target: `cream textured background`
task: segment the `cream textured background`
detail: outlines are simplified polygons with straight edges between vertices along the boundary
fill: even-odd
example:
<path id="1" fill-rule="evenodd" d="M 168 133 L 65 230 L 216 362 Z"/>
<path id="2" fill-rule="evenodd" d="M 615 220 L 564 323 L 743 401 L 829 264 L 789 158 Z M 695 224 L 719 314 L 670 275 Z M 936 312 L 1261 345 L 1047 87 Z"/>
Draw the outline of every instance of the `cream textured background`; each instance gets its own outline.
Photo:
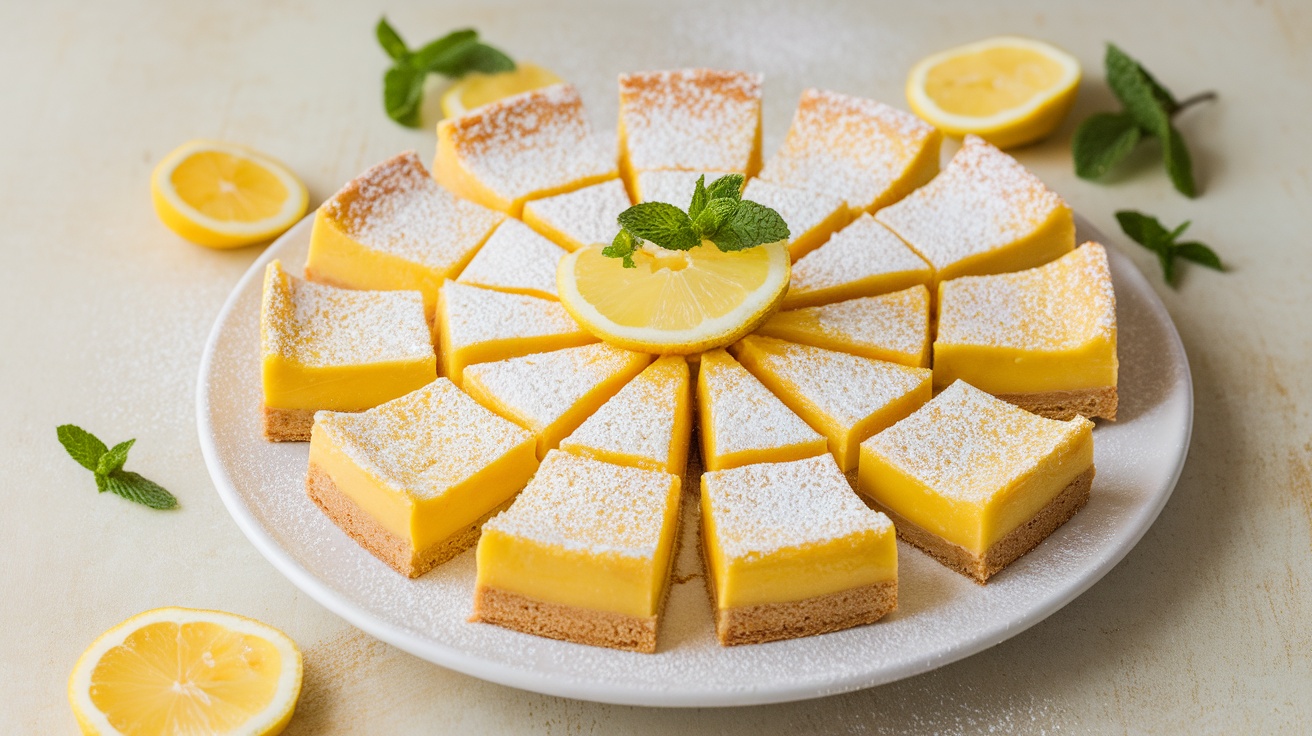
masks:
<path id="1" fill-rule="evenodd" d="M 395 0 L 384 7 L 291 0 L 160 2 L 0 3 L 0 347 L 0 465 L 4 466 L 0 543 L 0 733 L 72 733 L 64 681 L 79 652 L 102 630 L 141 610 L 171 604 L 224 609 L 256 617 L 286 630 L 306 651 L 307 682 L 292 734 L 459 732 L 660 733 L 683 728 L 725 733 L 1044 732 L 1293 731 L 1312 723 L 1312 254 L 1312 178 L 1307 121 L 1312 115 L 1312 5 L 1294 2 L 1137 3 L 916 3 L 603 3 L 463 5 Z M 292 587 L 246 542 L 214 494 L 197 443 L 193 408 L 199 353 L 221 303 L 259 248 L 216 253 L 181 242 L 154 220 L 146 187 L 152 164 L 184 139 L 211 136 L 249 144 L 284 160 L 307 182 L 314 205 L 367 165 L 408 147 L 430 156 L 435 136 L 393 125 L 378 100 L 385 59 L 372 40 L 372 25 L 384 9 L 412 43 L 469 23 L 517 57 L 541 62 L 579 85 L 599 127 L 614 123 L 614 77 L 619 71 L 694 65 L 728 66 L 765 72 L 767 151 L 779 142 L 799 91 L 813 84 L 904 105 L 901 81 L 913 60 L 944 47 L 1002 32 L 1047 38 L 1076 54 L 1090 71 L 1074 115 L 1053 139 L 1017 155 L 1103 231 L 1116 234 L 1115 209 L 1139 208 L 1172 223 L 1193 219 L 1190 235 L 1213 245 L 1233 269 L 1224 276 L 1189 266 L 1178 291 L 1158 285 L 1190 355 L 1198 398 L 1191 456 L 1173 499 L 1137 548 L 1100 583 L 1049 620 L 993 649 L 937 671 L 877 689 L 803 703 L 716 711 L 667 711 L 598 705 L 514 691 L 431 666 L 355 631 Z M 1104 40 L 1117 41 L 1181 96 L 1214 87 L 1222 99 L 1182 116 L 1205 193 L 1193 202 L 1174 193 L 1160 170 L 1144 158 L 1111 187 L 1074 179 L 1067 144 L 1075 120 L 1114 104 L 1100 80 Z M 159 514 L 95 492 L 91 478 L 57 446 L 54 426 L 78 422 L 111 442 L 138 437 L 130 464 L 180 496 L 182 510 Z M 1121 238 L 1115 242 L 1157 278 L 1150 254 Z"/>

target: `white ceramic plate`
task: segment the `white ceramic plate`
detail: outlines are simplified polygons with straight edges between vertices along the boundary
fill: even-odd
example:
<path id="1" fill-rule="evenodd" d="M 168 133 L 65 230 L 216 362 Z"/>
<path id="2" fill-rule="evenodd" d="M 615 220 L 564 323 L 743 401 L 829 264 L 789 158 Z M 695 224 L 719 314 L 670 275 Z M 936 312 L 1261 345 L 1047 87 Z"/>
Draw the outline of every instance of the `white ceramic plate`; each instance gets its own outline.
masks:
<path id="1" fill-rule="evenodd" d="M 718 647 L 693 542 L 685 541 L 655 655 L 627 653 L 549 640 L 468 622 L 475 569 L 472 550 L 414 581 L 397 574 L 345 537 L 308 499 L 303 488 L 309 445 L 302 443 L 267 443 L 260 437 L 259 310 L 262 273 L 267 262 L 277 257 L 292 271 L 305 260 L 312 223 L 308 217 L 269 247 L 237 285 L 218 316 L 201 362 L 197 406 L 200 444 L 218 492 L 241 530 L 274 566 L 314 599 L 369 634 L 431 662 L 493 682 L 553 695 L 615 703 L 657 706 L 725 706 L 805 699 L 868 687 L 921 673 L 973 654 L 1017 634 L 1061 608 L 1107 573 L 1139 540 L 1167 501 L 1183 467 L 1192 424 L 1192 387 L 1185 353 L 1169 316 L 1141 273 L 1113 247 L 1109 252 L 1118 303 L 1121 361 L 1119 422 L 1101 422 L 1095 431 L 1096 478 L 1088 505 L 1044 543 L 982 587 L 899 542 L 899 608 L 877 624 L 800 640 L 730 648 Z M 1081 220 L 1079 238 L 1108 242 Z"/>

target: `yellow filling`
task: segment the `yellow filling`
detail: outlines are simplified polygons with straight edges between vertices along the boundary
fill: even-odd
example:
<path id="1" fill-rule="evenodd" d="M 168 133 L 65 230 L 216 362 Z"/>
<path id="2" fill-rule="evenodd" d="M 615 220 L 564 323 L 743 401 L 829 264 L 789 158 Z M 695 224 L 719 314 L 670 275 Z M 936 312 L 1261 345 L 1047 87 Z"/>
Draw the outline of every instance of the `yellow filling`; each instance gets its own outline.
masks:
<path id="1" fill-rule="evenodd" d="M 1114 338 L 1093 340 L 1077 348 L 1059 351 L 1030 351 L 1014 348 L 936 343 L 934 347 L 934 387 L 939 390 L 960 379 L 982 390 L 996 394 L 1029 393 L 1055 391 L 1069 391 L 1113 386 L 1117 385 L 1118 363 Z"/>
<path id="2" fill-rule="evenodd" d="M 436 359 L 372 364 L 365 366 L 314 367 L 277 355 L 265 355 L 262 360 L 262 380 L 265 406 L 283 409 L 362 411 L 401 396 L 432 382 L 436 374 Z"/>
<path id="3" fill-rule="evenodd" d="M 1075 246 L 1075 230 L 1072 211 L 1064 205 L 1055 210 L 1029 234 L 1003 246 L 981 253 L 975 254 L 939 268 L 935 274 L 935 283 L 967 275 L 982 275 L 1006 273 L 1040 266 L 1071 252 Z"/>

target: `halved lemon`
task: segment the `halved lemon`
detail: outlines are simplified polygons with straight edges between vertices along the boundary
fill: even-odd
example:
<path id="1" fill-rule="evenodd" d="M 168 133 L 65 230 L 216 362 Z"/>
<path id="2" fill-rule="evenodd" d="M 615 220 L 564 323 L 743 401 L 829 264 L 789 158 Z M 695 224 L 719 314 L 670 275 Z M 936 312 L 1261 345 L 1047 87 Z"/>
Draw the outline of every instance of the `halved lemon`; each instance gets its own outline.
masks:
<path id="1" fill-rule="evenodd" d="M 621 260 L 602 256 L 603 244 L 595 244 L 570 253 L 561 260 L 557 274 L 559 296 L 564 307 L 586 329 L 607 342 L 632 350 L 663 354 L 689 354 L 729 344 L 754 330 L 778 309 L 787 290 L 791 266 L 786 244 L 774 243 L 735 252 L 723 252 L 706 242 L 688 251 L 668 251 L 647 243 L 634 256 L 635 268 L 623 268 Z"/>
<path id="2" fill-rule="evenodd" d="M 146 736 L 161 734 L 235 734 L 270 735 L 280 733 L 291 718 L 301 688 L 302 664 L 300 652 L 288 636 L 258 621 L 224 612 L 177 608 L 160 608 L 134 616 L 101 635 L 80 657 L 69 680 L 69 698 L 83 734 Z"/>
<path id="3" fill-rule="evenodd" d="M 1068 113 L 1075 99 L 1081 75 L 1080 63 L 1071 55 L 1047 43 L 1020 37 L 1000 36 L 953 48 L 926 58 L 913 67 L 907 82 L 908 103 L 916 114 L 950 135 L 976 134 L 1000 148 L 1014 147 L 1037 141 L 1053 132 Z"/>
<path id="4" fill-rule="evenodd" d="M 513 71 L 493 73 L 472 73 L 457 81 L 442 94 L 441 101 L 442 110 L 445 117 L 455 117 L 492 102 L 521 93 L 561 83 L 562 79 L 549 70 L 530 63 L 518 63 Z"/>
<path id="5" fill-rule="evenodd" d="M 157 214 L 167 227 L 191 242 L 214 248 L 232 248 L 269 240 L 295 224 L 305 213 L 308 201 L 307 189 L 284 165 L 265 155 L 245 147 L 225 142 L 197 140 L 184 144 L 167 155 L 154 169 L 151 180 L 152 197 Z"/>

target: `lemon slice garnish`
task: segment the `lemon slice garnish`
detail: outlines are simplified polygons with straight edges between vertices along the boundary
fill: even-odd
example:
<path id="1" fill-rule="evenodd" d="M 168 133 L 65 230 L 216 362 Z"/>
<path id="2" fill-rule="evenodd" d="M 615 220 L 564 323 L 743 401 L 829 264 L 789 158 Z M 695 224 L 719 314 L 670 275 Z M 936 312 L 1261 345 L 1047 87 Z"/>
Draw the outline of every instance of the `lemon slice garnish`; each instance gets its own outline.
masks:
<path id="1" fill-rule="evenodd" d="M 280 733 L 291 718 L 302 684 L 302 661 L 298 648 L 285 634 L 258 621 L 228 613 L 180 608 L 160 608 L 140 614 L 103 633 L 80 657 L 69 680 L 69 698 L 83 734 L 142 736 L 161 734 L 253 734 L 265 736 Z"/>
<path id="2" fill-rule="evenodd" d="M 441 107 L 445 117 L 452 118 L 492 102 L 521 93 L 561 83 L 563 80 L 551 71 L 530 63 L 518 63 L 513 71 L 490 73 L 471 73 L 451 85 L 441 96 Z"/>
<path id="3" fill-rule="evenodd" d="M 1046 43 L 1019 37 L 1001 36 L 950 49 L 926 58 L 914 66 L 907 81 L 908 102 L 916 114 L 950 135 L 976 134 L 1000 148 L 1014 147 L 1039 140 L 1054 131 L 1069 111 L 1074 101 L 1081 75 L 1080 65 L 1074 57 Z"/>

